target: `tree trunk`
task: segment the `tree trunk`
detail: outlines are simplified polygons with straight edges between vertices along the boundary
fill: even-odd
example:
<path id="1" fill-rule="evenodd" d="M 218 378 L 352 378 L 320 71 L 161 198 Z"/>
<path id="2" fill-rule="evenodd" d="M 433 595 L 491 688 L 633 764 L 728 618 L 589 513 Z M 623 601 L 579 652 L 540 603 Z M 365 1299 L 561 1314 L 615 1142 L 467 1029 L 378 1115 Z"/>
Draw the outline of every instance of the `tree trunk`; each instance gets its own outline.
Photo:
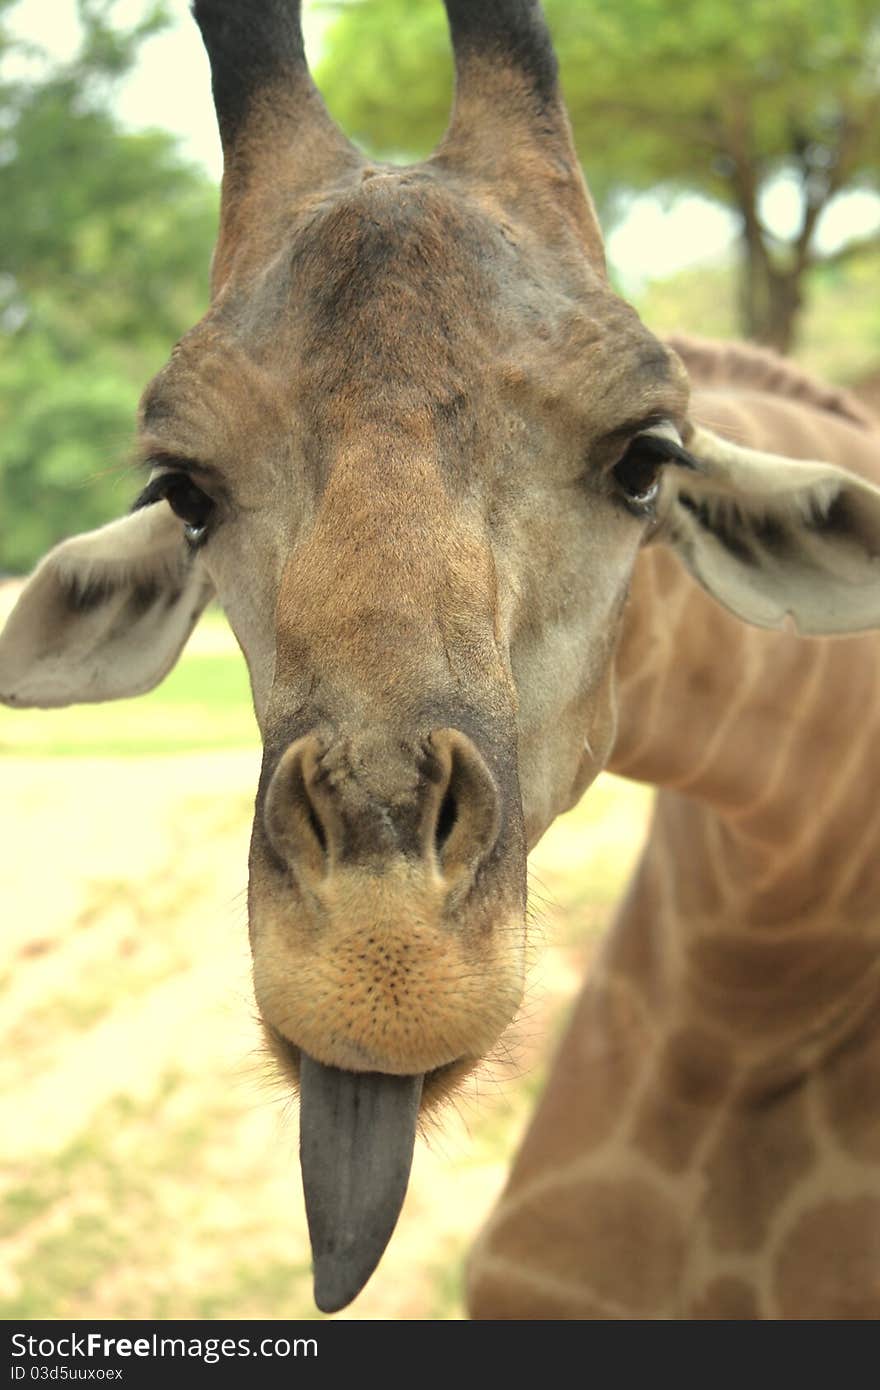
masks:
<path id="1" fill-rule="evenodd" d="M 790 351 L 795 340 L 801 311 L 803 307 L 802 270 L 782 270 L 771 263 L 764 247 L 759 254 L 744 236 L 743 241 L 743 255 L 740 271 L 740 319 L 742 331 L 746 337 L 784 354 Z"/>

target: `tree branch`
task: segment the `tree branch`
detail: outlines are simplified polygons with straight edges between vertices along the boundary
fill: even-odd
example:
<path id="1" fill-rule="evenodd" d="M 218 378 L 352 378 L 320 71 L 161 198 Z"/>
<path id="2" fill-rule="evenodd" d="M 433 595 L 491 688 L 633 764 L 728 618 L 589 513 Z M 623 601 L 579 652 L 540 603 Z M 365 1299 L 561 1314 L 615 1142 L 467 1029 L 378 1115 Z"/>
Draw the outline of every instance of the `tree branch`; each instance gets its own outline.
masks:
<path id="1" fill-rule="evenodd" d="M 839 136 L 832 154 L 821 195 L 817 197 L 810 193 L 810 178 L 814 172 L 803 154 L 799 156 L 802 186 L 804 190 L 804 212 L 799 232 L 793 244 L 796 268 L 800 272 L 814 262 L 811 253 L 811 244 L 820 216 L 844 186 L 851 171 L 852 160 L 866 133 L 880 116 L 880 96 L 868 103 L 867 109 L 858 120 L 850 113 L 846 113 L 841 120 Z"/>
<path id="2" fill-rule="evenodd" d="M 758 212 L 757 202 L 759 181 L 753 155 L 752 133 L 750 126 L 748 102 L 739 94 L 732 94 L 727 110 L 727 120 L 725 124 L 725 145 L 733 166 L 731 182 L 736 195 L 737 206 L 742 218 L 744 235 L 751 256 L 767 271 L 771 267 L 765 231 Z"/>

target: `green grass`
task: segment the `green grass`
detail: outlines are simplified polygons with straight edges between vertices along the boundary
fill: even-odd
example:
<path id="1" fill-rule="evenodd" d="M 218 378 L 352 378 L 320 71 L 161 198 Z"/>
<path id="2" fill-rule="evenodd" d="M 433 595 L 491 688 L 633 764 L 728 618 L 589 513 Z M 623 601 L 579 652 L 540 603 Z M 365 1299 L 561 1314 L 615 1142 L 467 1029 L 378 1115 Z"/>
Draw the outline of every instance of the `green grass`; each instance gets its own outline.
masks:
<path id="1" fill-rule="evenodd" d="M 317 1319 L 311 1296 L 311 1264 L 306 1246 L 300 1257 L 285 1257 L 272 1249 L 277 1221 L 268 1219 L 265 1204 L 252 1213 L 246 1174 L 241 1180 L 240 1201 L 219 1228 L 202 1197 L 237 1181 L 234 1173 L 217 1176 L 217 1154 L 223 1135 L 239 1121 L 235 1095 L 219 1091 L 211 1096 L 189 1088 L 185 1077 L 169 1073 L 144 1098 L 116 1097 L 92 1115 L 82 1134 L 54 1155 L 35 1159 L 25 1177 L 0 1197 L 0 1237 L 20 1237 L 17 1253 L 9 1260 L 10 1290 L 0 1293 L 0 1320 L 98 1317 L 109 1305 L 108 1317 L 205 1318 L 243 1317 Z M 145 1281 L 123 1282 L 132 1264 L 146 1273 Z"/>
<path id="2" fill-rule="evenodd" d="M 309 1296 L 312 1281 L 311 1260 L 293 1260 L 278 1258 L 241 1259 L 232 1257 L 227 1259 L 209 1291 L 198 1297 L 195 1303 L 195 1316 L 206 1320 L 261 1318 L 282 1320 L 291 1316 L 292 1301 L 296 1301 L 296 1317 L 298 1321 L 320 1320 L 321 1316 L 314 1307 Z"/>
<path id="3" fill-rule="evenodd" d="M 258 741 L 246 665 L 221 615 L 212 613 L 205 621 L 205 631 L 211 640 L 212 651 L 184 651 L 176 667 L 154 691 L 138 698 L 54 710 L 3 711 L 0 715 L 0 755 L 37 756 L 137 756 L 254 746 Z"/>

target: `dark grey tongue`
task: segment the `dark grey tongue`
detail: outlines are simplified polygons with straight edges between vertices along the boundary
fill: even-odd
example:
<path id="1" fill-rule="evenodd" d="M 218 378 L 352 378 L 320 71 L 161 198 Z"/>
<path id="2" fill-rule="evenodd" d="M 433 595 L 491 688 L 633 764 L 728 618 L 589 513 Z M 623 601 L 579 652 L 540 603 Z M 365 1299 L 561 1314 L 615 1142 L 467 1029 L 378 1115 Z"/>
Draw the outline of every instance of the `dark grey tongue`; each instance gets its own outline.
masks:
<path id="1" fill-rule="evenodd" d="M 314 1262 L 314 1294 L 317 1307 L 327 1313 L 340 1310 L 354 1299 L 372 1275 L 394 1230 L 405 1195 L 410 1172 L 423 1077 L 348 1072 L 324 1065 L 301 1053 L 300 1155 L 307 1217 Z"/>

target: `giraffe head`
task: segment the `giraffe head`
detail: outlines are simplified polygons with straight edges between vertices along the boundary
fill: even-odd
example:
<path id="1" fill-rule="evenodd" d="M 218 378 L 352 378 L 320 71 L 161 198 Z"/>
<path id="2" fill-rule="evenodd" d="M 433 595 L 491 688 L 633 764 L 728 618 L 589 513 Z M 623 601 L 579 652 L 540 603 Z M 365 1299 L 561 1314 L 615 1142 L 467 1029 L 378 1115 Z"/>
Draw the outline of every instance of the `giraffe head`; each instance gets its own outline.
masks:
<path id="1" fill-rule="evenodd" d="M 458 75 L 455 107 L 447 136 L 426 163 L 400 169 L 367 162 L 332 123 L 308 75 L 294 0 L 196 0 L 195 13 L 208 49 L 225 162 L 211 306 L 143 394 L 138 440 L 148 481 L 130 516 L 57 547 L 34 573 L 0 641 L 0 697 L 10 704 L 50 706 L 146 691 L 169 671 L 209 598 L 221 601 L 247 660 L 264 749 L 250 853 L 249 919 L 257 1005 L 276 1054 L 303 1082 L 303 1162 L 324 1306 L 342 1306 L 382 1254 L 405 1186 L 416 1114 L 486 1055 L 517 1011 L 523 980 L 526 854 L 555 815 L 572 804 L 606 761 L 615 735 L 612 658 L 632 566 L 643 543 L 663 533 L 716 595 L 758 622 L 812 609 L 801 592 L 823 593 L 821 574 L 862 595 L 868 551 L 880 535 L 878 496 L 835 470 L 738 455 L 689 425 L 684 369 L 608 286 L 597 220 L 572 145 L 549 38 L 535 0 L 446 0 Z M 339 1235 L 347 1221 L 360 1229 L 354 1247 Z M 798 538 L 810 531 L 810 579 Z"/>

